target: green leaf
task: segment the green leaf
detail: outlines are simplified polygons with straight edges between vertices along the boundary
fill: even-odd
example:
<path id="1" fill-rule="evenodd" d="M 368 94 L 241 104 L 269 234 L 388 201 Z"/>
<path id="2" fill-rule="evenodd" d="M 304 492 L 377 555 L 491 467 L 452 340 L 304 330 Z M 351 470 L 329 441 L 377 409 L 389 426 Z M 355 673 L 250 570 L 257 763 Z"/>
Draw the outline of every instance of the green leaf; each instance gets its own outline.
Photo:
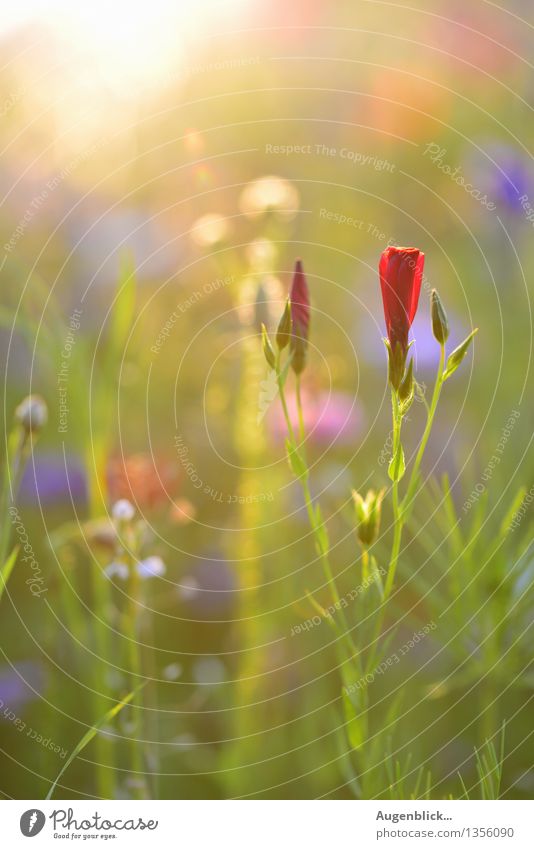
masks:
<path id="1" fill-rule="evenodd" d="M 343 708 L 345 720 L 345 726 L 347 735 L 351 748 L 356 750 L 362 747 L 365 742 L 367 734 L 367 727 L 366 714 L 363 712 L 358 712 L 345 690 L 342 691 L 343 704 Z"/>
<path id="2" fill-rule="evenodd" d="M 120 702 L 116 704 L 94 725 L 85 733 L 73 750 L 54 781 L 45 799 L 50 800 L 60 779 L 71 764 L 81 752 L 95 736 L 101 728 L 109 722 L 128 704 L 145 684 L 145 683 L 130 693 Z"/>
<path id="3" fill-rule="evenodd" d="M 308 471 L 305 463 L 299 454 L 296 448 L 289 439 L 286 439 L 286 448 L 290 467 L 294 474 L 299 479 L 304 479 L 307 477 Z"/>
<path id="4" fill-rule="evenodd" d="M 500 526 L 500 536 L 506 536 L 510 530 L 510 527 L 516 513 L 519 509 L 527 493 L 527 487 L 522 486 L 515 497 Z"/>
<path id="5" fill-rule="evenodd" d="M 456 370 L 459 366 L 464 358 L 473 339 L 479 328 L 475 328 L 467 338 L 449 355 L 443 377 L 443 381 L 447 380 Z"/>
<path id="6" fill-rule="evenodd" d="M 405 459 L 402 445 L 399 441 L 397 448 L 388 468 L 388 475 L 393 482 L 397 482 L 401 480 L 405 472 Z"/>
<path id="7" fill-rule="evenodd" d="M 0 588 L 0 599 L 1 599 L 8 580 L 16 562 L 18 553 L 18 546 L 16 546 L 3 564 L 0 570 L 1 579 Z"/>

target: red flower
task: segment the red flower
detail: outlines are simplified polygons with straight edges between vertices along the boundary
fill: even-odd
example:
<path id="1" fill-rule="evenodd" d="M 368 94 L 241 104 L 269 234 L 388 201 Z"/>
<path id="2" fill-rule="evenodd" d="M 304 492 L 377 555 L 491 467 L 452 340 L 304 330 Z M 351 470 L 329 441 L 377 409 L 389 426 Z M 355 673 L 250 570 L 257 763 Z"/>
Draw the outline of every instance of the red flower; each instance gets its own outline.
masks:
<path id="1" fill-rule="evenodd" d="M 394 353 L 398 343 L 405 358 L 408 347 L 408 339 L 409 331 L 417 310 L 421 286 L 424 262 L 424 253 L 415 248 L 394 247 L 390 246 L 384 250 L 380 258 L 379 271 L 387 333 L 391 349 Z"/>
<path id="2" fill-rule="evenodd" d="M 308 286 L 300 258 L 296 262 L 290 294 L 292 329 L 292 349 L 293 353 L 292 364 L 294 370 L 298 375 L 304 368 L 305 364 L 310 318 L 310 303 Z"/>
<path id="3" fill-rule="evenodd" d="M 308 338 L 310 315 L 310 304 L 308 287 L 301 260 L 297 259 L 290 293 L 291 311 L 294 333 L 304 339 Z"/>

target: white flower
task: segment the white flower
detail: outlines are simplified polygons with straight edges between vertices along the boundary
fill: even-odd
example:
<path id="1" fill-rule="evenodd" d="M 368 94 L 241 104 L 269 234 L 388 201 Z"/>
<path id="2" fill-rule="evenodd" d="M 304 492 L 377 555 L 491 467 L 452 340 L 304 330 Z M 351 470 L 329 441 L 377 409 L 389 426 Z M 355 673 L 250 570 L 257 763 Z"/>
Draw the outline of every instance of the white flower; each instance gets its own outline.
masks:
<path id="1" fill-rule="evenodd" d="M 118 578 L 122 580 L 127 580 L 129 573 L 128 566 L 124 562 L 120 561 L 114 561 L 106 567 L 104 571 L 106 575 L 110 578 Z"/>
<path id="2" fill-rule="evenodd" d="M 147 578 L 164 575 L 166 571 L 165 565 L 161 557 L 154 555 L 155 556 L 150 556 L 139 562 L 137 567 L 139 575 L 143 578 Z"/>
<path id="3" fill-rule="evenodd" d="M 174 681 L 178 679 L 182 673 L 183 670 L 181 665 L 178 663 L 172 663 L 164 668 L 163 673 L 165 678 L 170 681 Z"/>
<path id="4" fill-rule="evenodd" d="M 125 499 L 120 499 L 112 506 L 112 515 L 115 520 L 127 522 L 132 520 L 135 514 L 135 509 L 129 500 Z"/>

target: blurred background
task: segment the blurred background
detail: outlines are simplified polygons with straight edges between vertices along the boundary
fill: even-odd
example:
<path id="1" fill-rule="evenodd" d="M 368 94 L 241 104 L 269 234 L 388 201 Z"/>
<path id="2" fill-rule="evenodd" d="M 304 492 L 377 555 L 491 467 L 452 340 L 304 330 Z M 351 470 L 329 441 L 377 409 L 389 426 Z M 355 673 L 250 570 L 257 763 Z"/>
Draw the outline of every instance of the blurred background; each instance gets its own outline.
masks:
<path id="1" fill-rule="evenodd" d="M 505 517 L 520 486 L 532 487 L 532 272 L 534 264 L 534 164 L 532 154 L 532 7 L 522 0 L 500 6 L 483 2 L 267 2 L 255 0 L 91 4 L 35 1 L 18 4 L 2 15 L 0 204 L 1 333 L 4 436 L 22 397 L 37 392 L 47 402 L 49 419 L 25 468 L 17 503 L 43 577 L 41 596 L 27 591 L 28 564 L 18 562 L 0 604 L 0 743 L 4 763 L 0 791 L 9 798 L 42 797 L 95 714 L 95 692 L 103 713 L 126 688 L 119 612 L 125 592 L 106 537 L 112 503 L 127 497 L 142 522 L 143 598 L 139 640 L 150 679 L 141 713 L 153 794 L 160 798 L 350 798 L 340 740 L 339 687 L 331 633 L 325 624 L 295 635 L 293 628 L 313 615 L 306 593 L 329 602 L 298 489 L 286 465 L 283 427 L 259 341 L 260 322 L 276 329 L 297 256 L 302 258 L 312 297 L 311 351 L 303 385 L 313 490 L 328 520 L 339 584 L 344 593 L 360 583 L 349 490 L 386 485 L 390 416 L 377 263 L 387 244 L 414 245 L 426 253 L 425 280 L 414 330 L 417 380 L 431 385 L 439 356 L 429 323 L 429 290 L 437 286 L 449 314 L 452 347 L 479 326 L 473 352 L 445 389 L 424 472 L 449 476 L 461 529 L 476 521 L 482 544 Z M 460 590 L 478 579 L 461 612 L 473 629 L 459 638 L 453 592 L 441 578 L 450 561 L 441 547 L 447 528 L 417 534 L 403 555 L 397 622 L 401 644 L 420 626 L 444 616 L 437 629 L 380 684 L 384 717 L 403 682 L 411 682 L 399 727 L 416 764 L 432 764 L 435 797 L 454 792 L 457 769 L 473 770 L 472 750 L 485 739 L 489 698 L 476 670 L 492 668 L 492 691 L 501 694 L 493 729 L 507 717 L 506 794 L 518 799 L 534 792 L 531 745 L 530 593 L 512 615 L 515 583 L 488 608 L 496 584 L 520 563 L 523 594 L 532 580 L 528 513 L 497 561 L 469 550 L 458 577 Z M 99 748 L 92 743 L 64 776 L 58 797 L 129 796 L 123 752 L 133 717 L 125 714 Z M 405 431 L 408 456 L 420 438 L 423 406 L 415 404 Z M 453 687 L 428 690 L 467 660 Z M 508 426 L 504 449 L 488 477 L 487 466 Z M 419 604 L 421 574 L 435 599 Z M 418 505 L 421 527 L 430 513 L 430 497 Z M 105 763 L 100 785 L 94 763 Z"/>

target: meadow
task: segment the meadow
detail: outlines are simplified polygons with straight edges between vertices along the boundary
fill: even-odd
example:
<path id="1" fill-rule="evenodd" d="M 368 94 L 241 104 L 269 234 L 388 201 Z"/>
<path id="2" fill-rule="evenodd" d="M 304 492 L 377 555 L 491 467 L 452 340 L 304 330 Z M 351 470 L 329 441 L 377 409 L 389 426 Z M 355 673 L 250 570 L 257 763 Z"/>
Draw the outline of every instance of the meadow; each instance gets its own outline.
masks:
<path id="1" fill-rule="evenodd" d="M 532 305 L 534 262 L 534 168 L 532 146 L 532 11 L 526 3 L 377 3 L 301 4 L 199 0 L 195 13 L 160 0 L 124 15 L 101 4 L 69 13 L 66 2 L 2 28 L 0 193 L 0 344 L 3 366 L 0 536 L 0 793 L 15 799 L 532 799 L 533 599 Z"/>

